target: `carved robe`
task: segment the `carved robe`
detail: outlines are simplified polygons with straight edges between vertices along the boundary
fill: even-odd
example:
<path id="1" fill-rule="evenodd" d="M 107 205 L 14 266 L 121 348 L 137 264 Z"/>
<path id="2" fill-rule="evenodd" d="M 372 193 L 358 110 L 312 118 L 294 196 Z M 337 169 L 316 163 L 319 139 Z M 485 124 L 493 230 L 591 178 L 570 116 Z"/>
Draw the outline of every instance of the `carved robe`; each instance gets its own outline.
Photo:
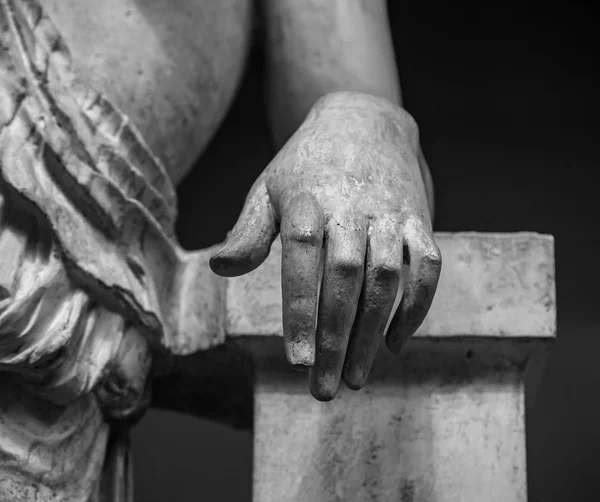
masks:
<path id="1" fill-rule="evenodd" d="M 213 346 L 224 338 L 219 305 L 219 284 L 209 273 L 204 254 L 181 251 L 174 236 L 177 197 L 167 172 L 123 114 L 73 74 L 68 49 L 36 0 L 0 0 L 0 500 L 81 501 L 124 501 L 132 499 L 127 423 L 149 404 L 148 376 L 153 359 L 153 374 L 168 371 L 172 355 L 187 354 Z"/>

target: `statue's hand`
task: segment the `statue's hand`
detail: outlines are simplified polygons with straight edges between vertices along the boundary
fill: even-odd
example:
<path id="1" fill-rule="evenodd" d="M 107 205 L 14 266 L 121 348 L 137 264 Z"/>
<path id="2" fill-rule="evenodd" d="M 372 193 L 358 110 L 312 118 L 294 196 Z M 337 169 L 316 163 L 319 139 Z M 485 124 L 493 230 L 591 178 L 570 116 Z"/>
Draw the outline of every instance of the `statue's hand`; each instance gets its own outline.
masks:
<path id="1" fill-rule="evenodd" d="M 292 365 L 311 367 L 310 386 L 312 394 L 320 401 L 335 397 L 342 374 L 349 388 L 358 389 L 364 384 L 393 310 L 400 285 L 403 262 L 409 266 L 409 275 L 403 286 L 403 296 L 391 321 L 386 338 L 387 346 L 396 353 L 422 322 L 432 302 L 441 269 L 441 256 L 433 237 L 430 212 L 420 166 L 420 152 L 417 127 L 413 119 L 403 110 L 382 99 L 356 93 L 337 93 L 325 97 L 316 104 L 304 123 L 273 160 L 252 187 L 241 215 L 226 244 L 211 260 L 211 268 L 222 276 L 237 276 L 253 270 L 263 262 L 278 231 L 282 241 L 283 326 L 287 357 Z"/>

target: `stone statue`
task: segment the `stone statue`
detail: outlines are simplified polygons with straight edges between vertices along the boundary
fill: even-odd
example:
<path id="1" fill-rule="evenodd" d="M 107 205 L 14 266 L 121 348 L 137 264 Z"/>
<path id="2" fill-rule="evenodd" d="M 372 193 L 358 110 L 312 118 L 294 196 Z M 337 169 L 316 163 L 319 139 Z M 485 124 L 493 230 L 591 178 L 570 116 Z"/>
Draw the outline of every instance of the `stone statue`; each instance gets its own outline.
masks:
<path id="1" fill-rule="evenodd" d="M 202 408 L 203 384 L 219 356 L 236 366 L 236 356 L 217 351 L 224 334 L 218 313 L 222 295 L 218 276 L 238 276 L 259 267 L 278 233 L 282 241 L 283 322 L 286 353 L 292 366 L 309 369 L 310 392 L 321 401 L 333 399 L 342 379 L 353 390 L 364 385 L 383 333 L 389 348 L 397 352 L 422 322 L 434 296 L 442 261 L 432 233 L 433 195 L 431 178 L 420 148 L 416 121 L 402 108 L 384 0 L 359 1 L 263 0 L 259 5 L 266 32 L 270 124 L 278 153 L 254 183 L 238 222 L 221 248 L 189 253 L 181 249 L 174 234 L 177 202 L 174 189 L 209 142 L 227 110 L 240 81 L 256 17 L 251 0 L 0 0 L 0 466 L 0 501 L 132 501 L 128 429 L 151 403 L 234 423 L 229 402 Z M 150 390 L 176 381 L 172 395 Z M 196 397 L 185 397 L 178 384 Z M 410 269 L 403 281 L 402 264 Z M 241 378 L 234 385 L 252 385 Z"/>

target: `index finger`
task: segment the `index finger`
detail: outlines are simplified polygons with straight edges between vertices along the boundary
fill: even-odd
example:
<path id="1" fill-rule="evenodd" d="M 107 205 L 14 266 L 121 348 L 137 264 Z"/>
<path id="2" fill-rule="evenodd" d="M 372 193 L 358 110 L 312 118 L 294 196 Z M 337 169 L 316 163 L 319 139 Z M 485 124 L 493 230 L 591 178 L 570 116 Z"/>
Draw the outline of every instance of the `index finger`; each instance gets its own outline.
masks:
<path id="1" fill-rule="evenodd" d="M 301 193 L 293 198 L 282 211 L 281 227 L 280 232 L 282 244 L 282 278 L 283 332 L 287 359 L 297 369 L 312 367 L 315 360 L 315 335 L 321 271 L 320 267 L 324 227 L 323 211 L 313 196 L 307 193 Z"/>

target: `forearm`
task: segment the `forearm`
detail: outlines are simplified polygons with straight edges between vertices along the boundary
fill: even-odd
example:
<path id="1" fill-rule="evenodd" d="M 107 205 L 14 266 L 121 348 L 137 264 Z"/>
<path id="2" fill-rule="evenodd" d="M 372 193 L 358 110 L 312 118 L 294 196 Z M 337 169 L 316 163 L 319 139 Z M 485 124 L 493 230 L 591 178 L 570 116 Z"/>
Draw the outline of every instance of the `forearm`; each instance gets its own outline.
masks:
<path id="1" fill-rule="evenodd" d="M 313 104 L 323 95 L 337 91 L 358 91 L 384 97 L 396 104 L 401 104 L 400 87 L 384 0 L 371 0 L 367 2 L 355 0 L 263 0 L 267 29 L 268 109 L 273 138 L 277 147 L 281 146 L 303 121 Z"/>

